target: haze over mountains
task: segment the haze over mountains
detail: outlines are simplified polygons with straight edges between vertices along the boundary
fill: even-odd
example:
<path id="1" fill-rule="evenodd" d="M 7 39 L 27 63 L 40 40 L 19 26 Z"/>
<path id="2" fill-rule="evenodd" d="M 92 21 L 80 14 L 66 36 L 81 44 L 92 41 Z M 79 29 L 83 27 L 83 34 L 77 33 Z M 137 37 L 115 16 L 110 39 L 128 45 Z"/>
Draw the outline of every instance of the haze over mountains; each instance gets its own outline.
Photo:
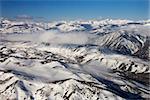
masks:
<path id="1" fill-rule="evenodd" d="M 149 98 L 150 93 L 149 82 L 149 78 L 150 68 L 149 64 L 150 56 L 149 52 L 150 50 L 150 20 L 140 21 L 124 20 L 118 19 L 114 20 L 110 19 L 99 20 L 75 21 L 65 21 L 45 22 L 23 21 L 11 20 L 3 18 L 0 21 L 0 91 L 0 97 L 4 100 L 10 99 L 27 100 L 89 100 L 113 100 L 132 99 L 139 100 Z"/>

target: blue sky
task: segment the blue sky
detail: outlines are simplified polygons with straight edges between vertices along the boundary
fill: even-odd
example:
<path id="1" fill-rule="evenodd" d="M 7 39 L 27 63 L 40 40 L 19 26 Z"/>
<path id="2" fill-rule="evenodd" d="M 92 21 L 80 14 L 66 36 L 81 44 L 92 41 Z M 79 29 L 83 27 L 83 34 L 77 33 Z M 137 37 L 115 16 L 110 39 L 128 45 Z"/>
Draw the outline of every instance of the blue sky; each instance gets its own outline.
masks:
<path id="1" fill-rule="evenodd" d="M 89 19 L 108 18 L 115 18 L 126 19 L 137 20 L 148 19 L 149 16 L 148 15 L 150 1 L 148 0 L 0 0 L 0 9 L 1 11 L 0 16 L 14 18 L 12 17 L 19 16 L 27 16 L 38 17 L 42 17 L 48 20 L 68 20 L 85 19 Z"/>

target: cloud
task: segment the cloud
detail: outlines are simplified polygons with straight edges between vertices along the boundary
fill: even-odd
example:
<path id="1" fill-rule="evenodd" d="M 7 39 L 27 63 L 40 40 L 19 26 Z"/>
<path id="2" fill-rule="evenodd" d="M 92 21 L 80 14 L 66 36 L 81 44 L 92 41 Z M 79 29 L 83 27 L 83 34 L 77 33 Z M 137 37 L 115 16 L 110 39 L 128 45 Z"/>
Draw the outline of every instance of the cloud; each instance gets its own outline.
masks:
<path id="1" fill-rule="evenodd" d="M 81 32 L 77 32 L 63 33 L 56 31 L 49 31 L 47 32 L 46 32 L 40 35 L 39 40 L 43 42 L 47 42 L 55 44 L 85 44 L 89 42 L 89 38 L 91 38 L 94 36 L 88 33 Z"/>
<path id="2" fill-rule="evenodd" d="M 64 33 L 54 30 L 52 31 L 47 31 L 42 33 L 22 34 L 17 34 L 14 36 L 15 35 L 11 36 L 11 35 L 7 37 L 8 40 L 17 41 L 15 40 L 20 41 L 25 41 L 40 42 L 45 42 L 53 44 L 87 44 L 89 43 L 91 39 L 95 37 L 95 35 L 89 33 L 81 32 L 76 32 Z"/>
<path id="3" fill-rule="evenodd" d="M 33 19 L 33 17 L 28 15 L 22 14 L 24 15 L 17 15 L 16 18 L 19 19 L 31 19 L 29 20 Z"/>

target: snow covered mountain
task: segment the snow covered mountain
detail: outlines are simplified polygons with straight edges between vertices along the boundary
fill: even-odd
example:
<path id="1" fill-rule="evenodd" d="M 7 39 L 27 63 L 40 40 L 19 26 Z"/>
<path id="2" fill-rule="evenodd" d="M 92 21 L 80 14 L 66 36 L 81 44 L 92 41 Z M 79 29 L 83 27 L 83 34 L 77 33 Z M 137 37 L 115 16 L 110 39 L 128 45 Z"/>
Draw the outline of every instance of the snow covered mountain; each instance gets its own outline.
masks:
<path id="1" fill-rule="evenodd" d="M 4 100 L 10 99 L 27 100 L 113 100 L 136 99 L 134 100 L 148 99 L 150 94 L 149 83 L 150 68 L 149 64 L 150 54 L 149 55 L 150 47 L 150 43 L 149 45 L 150 37 L 149 33 L 150 31 L 149 21 L 141 21 L 119 20 L 113 20 L 109 19 L 103 20 L 79 21 L 63 21 L 46 23 L 42 22 L 24 22 L 12 21 L 1 18 L 0 29 L 0 97 Z"/>

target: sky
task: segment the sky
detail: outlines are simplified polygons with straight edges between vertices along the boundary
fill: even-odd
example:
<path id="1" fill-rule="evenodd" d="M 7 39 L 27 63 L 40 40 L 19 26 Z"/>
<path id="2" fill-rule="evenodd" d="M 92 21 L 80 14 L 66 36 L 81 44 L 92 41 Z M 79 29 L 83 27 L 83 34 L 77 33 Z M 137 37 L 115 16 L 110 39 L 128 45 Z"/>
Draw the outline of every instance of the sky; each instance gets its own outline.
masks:
<path id="1" fill-rule="evenodd" d="M 0 0 L 0 16 L 3 17 L 13 18 L 16 17 L 39 18 L 43 18 L 47 20 L 68 20 L 87 19 L 99 19 L 103 18 L 122 19 L 141 20 L 149 19 L 149 10 L 150 0 Z"/>

